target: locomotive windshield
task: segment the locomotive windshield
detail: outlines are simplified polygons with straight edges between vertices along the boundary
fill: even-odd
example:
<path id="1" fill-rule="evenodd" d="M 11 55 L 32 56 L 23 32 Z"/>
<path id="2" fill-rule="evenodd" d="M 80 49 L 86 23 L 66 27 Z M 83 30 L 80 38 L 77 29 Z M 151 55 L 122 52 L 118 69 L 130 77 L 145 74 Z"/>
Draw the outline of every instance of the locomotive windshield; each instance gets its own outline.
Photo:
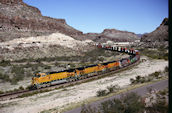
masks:
<path id="1" fill-rule="evenodd" d="M 33 77 L 39 78 L 41 75 L 39 74 L 35 74 Z"/>

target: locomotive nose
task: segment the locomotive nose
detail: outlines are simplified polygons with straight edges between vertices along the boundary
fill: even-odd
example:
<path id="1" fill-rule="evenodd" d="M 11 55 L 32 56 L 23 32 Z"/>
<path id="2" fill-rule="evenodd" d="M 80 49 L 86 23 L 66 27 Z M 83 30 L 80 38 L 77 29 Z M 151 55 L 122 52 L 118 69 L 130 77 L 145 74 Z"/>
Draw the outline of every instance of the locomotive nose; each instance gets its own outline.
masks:
<path id="1" fill-rule="evenodd" d="M 32 77 L 32 85 L 36 84 L 35 83 L 35 77 Z"/>
<path id="2" fill-rule="evenodd" d="M 34 83 L 34 77 L 32 77 L 32 86 Z"/>

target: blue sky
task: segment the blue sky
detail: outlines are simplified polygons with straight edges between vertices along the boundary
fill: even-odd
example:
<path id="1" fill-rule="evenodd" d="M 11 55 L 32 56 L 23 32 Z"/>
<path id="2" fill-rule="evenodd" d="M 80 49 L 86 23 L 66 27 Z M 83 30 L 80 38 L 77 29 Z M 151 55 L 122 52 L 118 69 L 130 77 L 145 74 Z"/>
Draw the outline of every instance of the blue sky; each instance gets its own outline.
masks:
<path id="1" fill-rule="evenodd" d="M 62 18 L 66 20 L 67 24 L 85 33 L 90 32 L 100 33 L 101 32 L 106 28 L 112 28 L 120 30 L 128 31 L 138 33 L 147 33 L 152 31 L 156 29 L 161 23 L 165 17 L 168 17 L 168 0 L 23 0 L 24 2 L 28 4 L 36 7 L 40 9 L 41 13 L 45 16 L 49 16 L 55 18 Z"/>

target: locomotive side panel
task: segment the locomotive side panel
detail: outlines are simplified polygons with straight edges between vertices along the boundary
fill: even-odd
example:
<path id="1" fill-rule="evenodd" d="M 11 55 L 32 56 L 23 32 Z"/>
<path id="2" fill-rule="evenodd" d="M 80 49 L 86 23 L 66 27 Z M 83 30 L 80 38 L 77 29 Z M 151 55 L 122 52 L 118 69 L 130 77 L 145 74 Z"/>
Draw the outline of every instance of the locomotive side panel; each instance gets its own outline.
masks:
<path id="1" fill-rule="evenodd" d="M 88 74 L 91 73 L 96 72 L 96 71 L 98 67 L 99 66 L 92 66 L 94 67 L 89 67 L 84 69 L 84 74 Z"/>

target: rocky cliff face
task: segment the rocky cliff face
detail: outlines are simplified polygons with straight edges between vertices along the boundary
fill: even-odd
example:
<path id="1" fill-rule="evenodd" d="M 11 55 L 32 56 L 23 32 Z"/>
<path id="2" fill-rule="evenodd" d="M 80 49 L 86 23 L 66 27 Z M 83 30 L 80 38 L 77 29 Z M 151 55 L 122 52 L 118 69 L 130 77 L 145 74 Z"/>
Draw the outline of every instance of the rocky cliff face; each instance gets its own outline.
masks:
<path id="1" fill-rule="evenodd" d="M 82 35 L 82 32 L 77 30 L 66 24 L 66 23 L 64 19 L 56 19 L 44 16 L 42 16 L 40 11 L 36 8 L 28 5 L 22 2 L 24 1 L 21 0 L 1 0 L 0 3 L 0 41 L 7 41 L 16 38 L 32 36 L 46 35 L 55 32 L 59 32 L 70 36 L 75 37 L 79 35 Z"/>
<path id="2" fill-rule="evenodd" d="M 141 39 L 142 42 L 161 42 L 168 41 L 168 18 L 165 18 L 160 25 L 160 26 L 153 31 L 142 36 Z"/>

